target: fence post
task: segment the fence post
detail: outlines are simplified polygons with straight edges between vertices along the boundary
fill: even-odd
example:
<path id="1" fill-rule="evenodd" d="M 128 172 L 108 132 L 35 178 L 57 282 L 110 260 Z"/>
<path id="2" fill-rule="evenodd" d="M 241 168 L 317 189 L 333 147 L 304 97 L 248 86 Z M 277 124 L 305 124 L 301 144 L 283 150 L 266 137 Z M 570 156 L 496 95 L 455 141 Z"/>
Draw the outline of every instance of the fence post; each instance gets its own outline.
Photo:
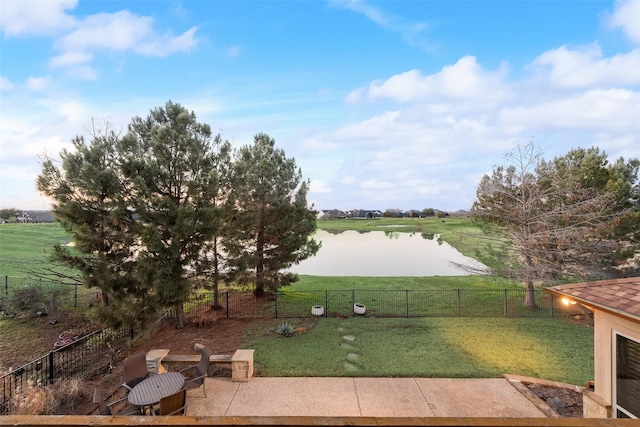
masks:
<path id="1" fill-rule="evenodd" d="M 76 284 L 74 287 L 74 307 L 77 307 L 78 293 L 78 287 Z"/>
<path id="2" fill-rule="evenodd" d="M 405 297 L 406 313 L 406 317 L 409 318 L 409 290 L 405 290 Z"/>
<path id="3" fill-rule="evenodd" d="M 278 316 L 278 291 L 276 288 L 275 293 L 275 317 L 277 320 Z"/>
<path id="4" fill-rule="evenodd" d="M 327 317 L 329 312 L 328 299 L 328 290 L 325 290 L 325 308 L 326 306 L 325 313 L 325 317 Z"/>
<path id="5" fill-rule="evenodd" d="M 457 289 L 457 317 L 460 317 L 461 311 L 461 289 Z"/>
<path id="6" fill-rule="evenodd" d="M 552 293 L 551 295 L 550 308 L 550 313 L 551 317 L 554 317 L 554 303 L 555 297 Z"/>
<path id="7" fill-rule="evenodd" d="M 504 299 L 503 297 L 504 303 L 504 317 L 507 317 L 508 315 L 508 302 L 507 293 L 507 289 L 504 289 Z"/>
<path id="8" fill-rule="evenodd" d="M 353 310 L 355 302 L 355 290 L 352 290 L 352 300 L 351 304 L 352 312 L 352 316 L 355 316 L 355 311 Z"/>
<path id="9" fill-rule="evenodd" d="M 55 352 L 51 351 L 49 353 L 49 383 L 52 384 L 54 380 L 54 353 Z"/>

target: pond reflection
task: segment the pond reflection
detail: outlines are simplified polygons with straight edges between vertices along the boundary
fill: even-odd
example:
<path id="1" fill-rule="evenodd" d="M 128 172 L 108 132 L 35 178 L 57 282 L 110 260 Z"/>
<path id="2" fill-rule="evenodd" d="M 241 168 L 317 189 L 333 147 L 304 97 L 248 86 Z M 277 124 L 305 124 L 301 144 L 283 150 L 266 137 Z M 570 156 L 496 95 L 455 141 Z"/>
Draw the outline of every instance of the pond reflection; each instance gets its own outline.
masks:
<path id="1" fill-rule="evenodd" d="M 483 265 L 474 259 L 464 256 L 434 233 L 403 233 L 392 231 L 332 231 L 318 230 L 313 237 L 323 245 L 316 256 L 303 261 L 298 265 L 292 266 L 289 270 L 295 273 L 308 275 L 327 276 L 457 276 L 472 274 L 452 264 L 459 264 L 471 266 L 477 269 L 482 269 Z"/>

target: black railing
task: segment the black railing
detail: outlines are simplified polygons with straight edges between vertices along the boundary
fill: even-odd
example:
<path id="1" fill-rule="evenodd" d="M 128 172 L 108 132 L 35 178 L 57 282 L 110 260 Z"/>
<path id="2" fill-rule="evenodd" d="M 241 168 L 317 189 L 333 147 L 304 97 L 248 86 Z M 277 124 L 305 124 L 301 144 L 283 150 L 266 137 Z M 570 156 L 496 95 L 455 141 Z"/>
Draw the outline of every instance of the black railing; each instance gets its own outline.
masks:
<path id="1" fill-rule="evenodd" d="M 67 344 L 60 347 L 39 358 L 11 371 L 0 377 L 0 386 L 2 390 L 2 398 L 0 402 L 0 415 L 8 413 L 12 397 L 21 392 L 27 387 L 44 387 L 61 379 L 74 378 L 85 378 L 111 370 L 116 359 L 117 348 L 122 346 L 134 333 L 130 330 L 114 330 L 105 328 L 71 341 Z"/>

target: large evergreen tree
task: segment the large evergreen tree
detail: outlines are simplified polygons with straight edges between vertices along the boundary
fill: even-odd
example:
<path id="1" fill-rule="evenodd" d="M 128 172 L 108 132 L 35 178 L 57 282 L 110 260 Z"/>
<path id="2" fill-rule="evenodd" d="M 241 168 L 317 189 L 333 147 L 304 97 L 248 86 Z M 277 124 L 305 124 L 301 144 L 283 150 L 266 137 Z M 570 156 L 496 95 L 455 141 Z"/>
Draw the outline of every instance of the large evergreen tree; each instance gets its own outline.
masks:
<path id="1" fill-rule="evenodd" d="M 75 152 L 63 151 L 61 168 L 50 160 L 45 161 L 38 183 L 38 188 L 53 199 L 55 216 L 73 235 L 79 255 L 58 247 L 58 259 L 82 271 L 86 285 L 100 288 L 111 303 L 103 314 L 105 319 L 129 323 L 149 320 L 159 308 L 174 306 L 179 326 L 183 325 L 182 303 L 188 298 L 191 283 L 189 277 L 199 273 L 204 263 L 206 244 L 220 231 L 220 210 L 215 206 L 219 183 L 217 173 L 218 156 L 212 146 L 211 132 L 208 125 L 198 123 L 194 114 L 176 103 L 168 102 L 165 107 L 152 110 L 146 119 L 137 117 L 132 120 L 127 134 L 121 138 L 111 132 L 95 136 L 89 145 L 81 137 L 74 140 Z"/>
<path id="2" fill-rule="evenodd" d="M 152 304 L 160 307 L 174 305 L 179 326 L 183 326 L 184 320 L 182 305 L 187 299 L 191 288 L 190 278 L 199 272 L 202 262 L 203 248 L 217 234 L 220 224 L 218 220 L 219 212 L 215 205 L 219 182 L 216 170 L 216 158 L 211 148 L 211 133 L 209 125 L 197 123 L 195 115 L 176 103 L 168 102 L 164 108 L 153 109 L 146 119 L 135 117 L 129 127 L 129 133 L 117 144 L 123 158 L 123 171 L 131 204 L 136 215 L 136 233 L 141 240 L 135 269 L 137 281 L 153 289 Z"/>
<path id="3" fill-rule="evenodd" d="M 263 295 L 266 289 L 274 289 L 293 280 L 293 276 L 285 274 L 280 271 L 316 253 L 320 246 L 311 236 L 315 230 L 315 212 L 307 207 L 308 181 L 301 181 L 301 172 L 293 158 L 287 158 L 283 150 L 275 148 L 275 141 L 266 134 L 259 134 L 255 136 L 253 145 L 242 147 L 236 151 L 231 174 L 231 189 L 227 201 L 229 221 L 225 234 L 224 247 L 231 261 L 232 272 L 239 281 L 244 279 L 255 283 L 254 293 L 257 297 Z"/>
<path id="4" fill-rule="evenodd" d="M 82 282 L 89 287 L 101 289 L 105 305 L 102 309 L 105 317 L 120 311 L 118 317 L 130 323 L 139 318 L 136 312 L 122 311 L 118 306 L 121 299 L 130 297 L 144 299 L 145 295 L 136 286 L 132 274 L 135 256 L 136 238 L 132 230 L 134 224 L 133 211 L 129 208 L 120 167 L 121 159 L 116 149 L 116 143 L 119 137 L 107 127 L 104 131 L 94 129 L 91 142 L 87 143 L 82 136 L 73 139 L 74 150 L 64 150 L 60 153 L 61 161 L 59 167 L 52 158 L 45 158 L 42 171 L 37 180 L 38 189 L 53 200 L 52 209 L 56 218 L 73 237 L 75 248 L 56 245 L 53 259 L 64 265 L 80 271 L 82 275 Z M 110 299 L 114 299 L 114 304 L 110 305 Z"/>

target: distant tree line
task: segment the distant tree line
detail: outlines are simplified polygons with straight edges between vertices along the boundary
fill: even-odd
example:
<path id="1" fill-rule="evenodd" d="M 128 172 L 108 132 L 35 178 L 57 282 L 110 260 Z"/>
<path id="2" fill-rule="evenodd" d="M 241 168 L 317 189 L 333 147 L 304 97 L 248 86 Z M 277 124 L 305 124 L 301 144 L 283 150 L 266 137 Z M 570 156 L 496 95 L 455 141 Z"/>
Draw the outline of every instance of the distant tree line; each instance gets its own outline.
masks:
<path id="1" fill-rule="evenodd" d="M 146 118 L 134 117 L 123 136 L 108 128 L 93 131 L 89 142 L 82 135 L 73 139 L 73 150 L 62 150 L 59 161 L 46 157 L 37 181 L 38 189 L 53 200 L 54 217 L 74 236 L 75 248 L 56 245 L 54 257 L 56 261 L 80 271 L 84 285 L 101 289 L 104 303 L 100 308 L 101 318 L 115 324 L 147 324 L 159 310 L 174 307 L 179 326 L 185 325 L 183 307 L 193 287 L 193 278 L 200 277 L 217 292 L 219 283 L 226 281 L 251 284 L 257 297 L 296 278 L 280 271 L 318 252 L 319 244 L 311 237 L 315 230 L 315 212 L 307 206 L 308 181 L 304 181 L 294 159 L 286 157 L 284 151 L 275 147 L 275 141 L 266 134 L 257 134 L 252 144 L 232 150 L 230 143 L 211 133 L 210 126 L 197 121 L 194 113 L 169 100 L 163 108 L 154 108 Z"/>

